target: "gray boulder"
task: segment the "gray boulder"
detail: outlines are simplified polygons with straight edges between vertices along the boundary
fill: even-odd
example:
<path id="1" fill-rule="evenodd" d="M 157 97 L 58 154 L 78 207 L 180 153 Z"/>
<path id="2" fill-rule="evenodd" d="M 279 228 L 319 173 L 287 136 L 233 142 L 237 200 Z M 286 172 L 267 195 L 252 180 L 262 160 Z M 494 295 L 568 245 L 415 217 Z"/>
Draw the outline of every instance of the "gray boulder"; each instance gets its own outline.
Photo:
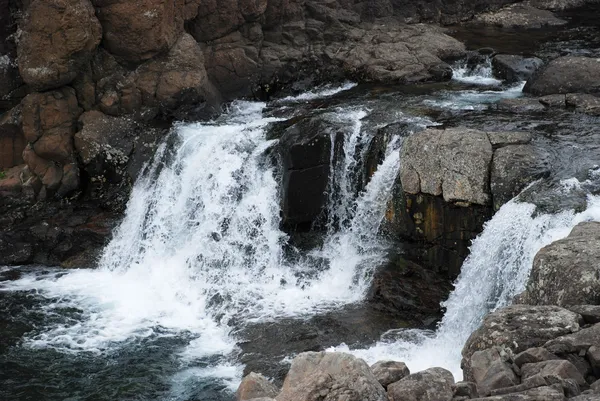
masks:
<path id="1" fill-rule="evenodd" d="M 546 10 L 541 10 L 526 4 L 519 3 L 507 6 L 500 10 L 481 14 L 475 17 L 474 24 L 479 25 L 491 26 L 510 29 L 537 29 L 549 26 L 558 26 L 566 24 L 566 21 L 558 18 L 551 12 Z"/>
<path id="2" fill-rule="evenodd" d="M 519 380 L 507 362 L 510 354 L 500 347 L 493 347 L 480 351 L 475 351 L 463 366 L 464 375 L 467 380 L 471 380 L 476 383 L 479 395 L 484 396 L 490 395 L 491 391 L 496 389 L 514 386 L 519 383 Z"/>
<path id="3" fill-rule="evenodd" d="M 527 81 L 523 91 L 529 93 L 540 96 L 553 94 L 582 93 L 596 93 L 600 91 L 600 59 L 587 57 L 581 57 L 568 56 L 555 59 L 537 72 L 532 78 Z"/>
<path id="4" fill-rule="evenodd" d="M 381 385 L 386 389 L 389 385 L 402 379 L 410 374 L 410 370 L 408 368 L 405 363 L 401 362 L 393 361 L 380 361 L 371 366 L 371 370 Z"/>
<path id="5" fill-rule="evenodd" d="M 558 337 L 548 341 L 543 345 L 547 350 L 558 355 L 570 353 L 586 353 L 590 347 L 600 345 L 600 324 L 597 324 L 588 328 L 582 329 L 576 332 Z"/>
<path id="6" fill-rule="evenodd" d="M 536 70 L 537 70 L 543 65 L 543 61 L 537 57 L 526 58 L 522 56 L 501 54 L 502 55 L 496 55 L 492 60 L 492 69 L 495 76 L 508 82 L 515 82 L 524 81 L 530 78 Z"/>
<path id="7" fill-rule="evenodd" d="M 462 352 L 464 360 L 468 360 L 474 352 L 497 346 L 511 349 L 515 353 L 519 353 L 529 348 L 541 346 L 550 340 L 563 335 L 570 334 L 579 330 L 580 315 L 557 306 L 545 306 L 513 305 L 493 312 L 487 315 L 479 329 L 472 333 L 465 345 Z M 555 352 L 546 346 L 550 352 Z"/>
<path id="8" fill-rule="evenodd" d="M 443 197 L 446 202 L 462 202 L 486 205 L 490 203 L 489 180 L 489 168 L 492 158 L 492 146 L 485 132 L 462 128 L 453 128 L 444 130 L 429 129 L 415 134 L 408 138 L 403 144 L 401 158 L 403 162 L 400 174 L 402 186 L 405 192 L 412 194 L 423 193 Z"/>
<path id="9" fill-rule="evenodd" d="M 573 305 L 566 308 L 572 311 L 581 315 L 586 324 L 593 324 L 600 323 L 600 305 Z"/>
<path id="10" fill-rule="evenodd" d="M 600 116 L 600 97 L 589 94 L 566 94 L 566 106 L 570 107 L 575 109 L 575 111 L 596 116 Z"/>
<path id="11" fill-rule="evenodd" d="M 544 348 L 540 347 L 536 347 L 525 350 L 514 357 L 514 362 L 516 366 L 520 367 L 525 364 L 529 364 L 541 362 L 549 360 L 555 360 L 559 358 Z"/>
<path id="12" fill-rule="evenodd" d="M 307 352 L 299 355 L 294 359 L 282 387 L 280 394 L 276 397 L 276 401 L 335 401 L 339 400 L 356 401 L 387 401 L 386 392 L 363 360 L 345 353 Z"/>
<path id="13" fill-rule="evenodd" d="M 496 108 L 500 111 L 517 114 L 530 113 L 537 113 L 546 111 L 546 107 L 542 104 L 536 99 L 528 98 L 514 98 L 512 99 L 502 99 L 496 104 Z"/>
<path id="14" fill-rule="evenodd" d="M 388 386 L 387 392 L 389 401 L 450 401 L 453 397 L 453 391 L 454 379 L 452 373 L 442 368 L 432 368 L 410 375 L 399 381 Z"/>
<path id="15" fill-rule="evenodd" d="M 521 376 L 523 381 L 534 376 L 538 375 L 545 379 L 549 377 L 558 377 L 564 379 L 572 379 L 579 385 L 584 385 L 586 382 L 584 378 L 576 367 L 568 361 L 564 360 L 550 360 L 541 362 L 524 364 L 521 368 Z"/>
<path id="16" fill-rule="evenodd" d="M 567 305 L 596 304 L 600 303 L 600 282 L 598 278 L 600 274 L 600 248 L 598 244 L 600 240 L 600 222 L 585 222 L 577 225 L 565 239 L 557 241 L 541 249 L 535 257 L 531 274 L 529 278 L 525 295 L 525 302 L 537 305 Z"/>
<path id="17" fill-rule="evenodd" d="M 502 395 L 497 395 L 484 398 L 474 398 L 473 401 L 564 401 L 565 397 L 562 388 L 556 387 L 545 386 L 543 387 L 539 387 L 528 390 L 522 392 Z"/>
<path id="18" fill-rule="evenodd" d="M 242 381 L 236 392 L 236 401 L 243 401 L 260 398 L 273 398 L 278 395 L 278 390 L 273 383 L 272 383 L 264 376 L 254 372 L 252 372 L 245 376 Z"/>

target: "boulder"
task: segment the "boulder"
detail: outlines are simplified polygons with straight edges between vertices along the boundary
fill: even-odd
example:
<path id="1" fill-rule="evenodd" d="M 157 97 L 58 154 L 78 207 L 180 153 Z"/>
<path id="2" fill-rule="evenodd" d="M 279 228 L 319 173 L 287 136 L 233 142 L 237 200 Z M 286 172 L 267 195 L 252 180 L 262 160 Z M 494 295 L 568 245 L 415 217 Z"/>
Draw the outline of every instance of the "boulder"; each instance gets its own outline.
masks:
<path id="1" fill-rule="evenodd" d="M 580 93 L 595 93 L 600 92 L 600 59 L 587 57 L 565 56 L 553 60 L 541 69 L 528 80 L 523 90 L 525 92 L 540 96 L 555 94 Z"/>
<path id="2" fill-rule="evenodd" d="M 519 3 L 519 4 L 510 5 L 500 10 L 481 14 L 475 17 L 473 24 L 482 25 L 510 29 L 537 29 L 550 26 L 558 26 L 566 24 L 566 21 L 558 18 L 551 12 L 546 10 L 541 10 L 526 4 Z"/>
<path id="3" fill-rule="evenodd" d="M 517 114 L 530 113 L 535 113 L 544 112 L 547 108 L 536 99 L 528 98 L 514 98 L 510 99 L 502 99 L 496 104 L 496 108 L 501 111 Z"/>
<path id="4" fill-rule="evenodd" d="M 566 308 L 570 310 L 581 315 L 586 324 L 593 324 L 600 323 L 600 305 L 573 305 Z"/>
<path id="5" fill-rule="evenodd" d="M 545 386 L 543 387 L 537 387 L 522 392 L 503 395 L 497 395 L 484 398 L 474 398 L 473 401 L 565 401 L 565 396 L 561 388 Z"/>
<path id="6" fill-rule="evenodd" d="M 442 368 L 432 368 L 412 374 L 399 381 L 389 385 L 387 391 L 389 401 L 450 401 L 453 397 L 453 393 L 454 379 L 452 373 Z"/>
<path id="7" fill-rule="evenodd" d="M 491 165 L 490 185 L 494 207 L 496 210 L 516 196 L 528 185 L 532 182 L 550 173 L 550 165 L 547 155 L 532 145 L 528 144 L 516 144 L 518 145 L 504 146 L 495 150 L 493 159 Z"/>
<path id="8" fill-rule="evenodd" d="M 600 97 L 589 94 L 566 94 L 566 107 L 573 108 L 578 112 L 598 116 L 600 116 Z"/>
<path id="9" fill-rule="evenodd" d="M 404 191 L 410 194 L 422 193 L 437 196 L 442 196 L 446 202 L 460 202 L 484 205 L 489 204 L 491 199 L 489 189 L 489 170 L 492 157 L 492 146 L 485 132 L 470 129 L 458 128 L 452 128 L 443 130 L 430 129 L 416 133 L 405 140 L 401 153 L 402 166 L 400 173 L 402 187 Z"/>
<path id="10" fill-rule="evenodd" d="M 520 353 L 529 348 L 543 346 L 547 341 L 566 334 L 577 332 L 580 328 L 579 324 L 580 316 L 577 314 L 557 306 L 533 306 L 520 304 L 506 307 L 493 312 L 487 315 L 479 328 L 471 334 L 464 347 L 462 352 L 464 360 L 468 360 L 474 352 L 496 346 L 508 348 L 514 353 Z M 551 352 L 555 351 L 545 346 Z"/>
<path id="11" fill-rule="evenodd" d="M 96 17 L 94 8 L 88 0 L 38 0 L 32 2 L 28 8 L 21 26 L 22 31 L 18 44 L 18 62 L 20 73 L 24 81 L 36 90 L 45 90 L 62 86 L 68 84 L 74 80 L 83 64 L 87 62 L 100 42 L 102 34 L 101 26 Z"/>
<path id="12" fill-rule="evenodd" d="M 403 362 L 393 361 L 380 361 L 371 366 L 371 370 L 379 382 L 383 387 L 387 389 L 388 385 L 398 381 L 410 374 L 408 367 Z"/>
<path id="13" fill-rule="evenodd" d="M 585 222 L 577 225 L 571 232 L 567 238 L 557 241 L 541 249 L 535 256 L 525 295 L 525 302 L 537 305 L 561 305 L 600 304 L 600 283 L 598 279 L 600 272 L 600 248 L 596 245 L 600 239 L 600 222 Z"/>
<path id="14" fill-rule="evenodd" d="M 544 344 L 544 348 L 553 353 L 558 355 L 562 355 L 570 353 L 586 353 L 591 346 L 597 346 L 600 342 L 600 324 L 597 324 L 588 328 L 582 329 L 576 332 L 551 339 Z"/>
<path id="15" fill-rule="evenodd" d="M 457 397 L 465 397 L 468 399 L 476 398 L 479 396 L 477 391 L 477 387 L 475 383 L 466 381 L 457 382 L 454 387 L 454 399 Z"/>
<path id="16" fill-rule="evenodd" d="M 551 95 L 547 95 L 543 96 L 538 99 L 541 104 L 548 108 L 564 108 L 566 105 L 566 97 L 565 95 L 557 94 L 553 94 Z"/>
<path id="17" fill-rule="evenodd" d="M 584 378 L 576 367 L 568 361 L 564 360 L 549 360 L 540 362 L 524 364 L 521 368 L 521 377 L 523 381 L 534 376 L 539 375 L 545 379 L 551 376 L 558 377 L 564 379 L 572 379 L 579 385 L 587 384 Z"/>
<path id="18" fill-rule="evenodd" d="M 571 401 L 600 401 L 600 394 L 584 394 L 571 398 L 568 399 Z"/>
<path id="19" fill-rule="evenodd" d="M 513 386 L 519 383 L 519 380 L 508 362 L 510 354 L 503 349 L 498 347 L 491 348 L 474 352 L 463 366 L 463 370 L 465 378 L 476 383 L 479 395 L 484 396 L 490 395 L 491 391 L 496 389 Z"/>
<path id="20" fill-rule="evenodd" d="M 551 353 L 544 348 L 540 347 L 536 347 L 525 350 L 514 357 L 514 362 L 516 366 L 520 368 L 522 365 L 541 362 L 549 360 L 554 360 L 559 359 L 557 356 Z"/>
<path id="21" fill-rule="evenodd" d="M 276 401 L 333 401 L 343 399 L 349 401 L 387 401 L 386 392 L 363 360 L 348 354 L 341 353 L 313 352 L 309 352 L 301 354 L 294 358 L 279 395 L 276 397 Z"/>
<path id="22" fill-rule="evenodd" d="M 97 14 L 103 29 L 103 46 L 112 53 L 130 62 L 141 62 L 149 59 L 158 54 L 167 52 L 175 43 L 183 31 L 184 19 L 184 0 L 178 0 L 165 2 L 161 0 L 125 0 L 121 1 L 101 0 L 92 0 L 97 9 Z"/>
<path id="23" fill-rule="evenodd" d="M 10 110 L 0 116 L 0 170 L 10 168 L 21 164 L 24 162 L 22 156 L 23 151 L 26 145 L 25 138 L 22 131 L 21 123 L 21 108 L 18 106 Z"/>
<path id="24" fill-rule="evenodd" d="M 236 392 L 236 401 L 243 401 L 261 398 L 272 398 L 277 396 L 278 390 L 273 383 L 270 382 L 267 378 L 260 374 L 252 372 L 244 377 Z"/>
<path id="25" fill-rule="evenodd" d="M 510 83 L 516 82 L 525 81 L 531 77 L 535 71 L 539 69 L 543 65 L 543 61 L 540 59 L 535 57 L 527 58 L 517 55 L 500 54 L 493 57 L 492 60 L 492 69 L 495 76 Z"/>
<path id="26" fill-rule="evenodd" d="M 266 11 L 267 0 L 256 1 L 248 0 L 243 1 L 233 0 L 210 0 L 208 1 L 203 1 L 196 18 L 189 23 L 191 33 L 198 42 L 206 42 L 221 38 L 241 27 L 246 22 L 241 10 L 242 7 L 246 10 L 254 9 L 256 18 Z"/>

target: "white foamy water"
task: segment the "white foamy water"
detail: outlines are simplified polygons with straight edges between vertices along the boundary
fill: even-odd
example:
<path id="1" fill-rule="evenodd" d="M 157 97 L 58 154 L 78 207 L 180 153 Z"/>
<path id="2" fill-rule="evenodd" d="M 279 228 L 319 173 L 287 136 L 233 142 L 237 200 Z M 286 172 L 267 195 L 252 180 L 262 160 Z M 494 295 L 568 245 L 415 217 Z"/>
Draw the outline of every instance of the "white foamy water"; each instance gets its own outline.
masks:
<path id="1" fill-rule="evenodd" d="M 98 269 L 26 275 L 19 280 L 0 283 L 0 290 L 32 290 L 52 302 L 43 306 L 45 314 L 56 314 L 68 307 L 80 311 L 71 319 L 25 339 L 25 346 L 46 348 L 51 347 L 63 352 L 110 352 L 126 342 L 151 336 L 176 336 L 182 334 L 191 339 L 179 354 L 180 361 L 191 366 L 174 379 L 174 388 L 189 378 L 215 375 L 233 383 L 241 374 L 240 367 L 230 362 L 236 350 L 236 339 L 230 335 L 233 320 L 237 327 L 245 322 L 316 313 L 363 299 L 369 283 L 369 275 L 383 255 L 384 247 L 377 239 L 377 234 L 399 165 L 399 139 L 392 140 L 387 148 L 385 160 L 362 193 L 336 207 L 352 209 L 346 225 L 325 239 L 323 247 L 294 262 L 287 261 L 284 252 L 288 237 L 280 230 L 279 185 L 276 172 L 265 152 L 277 143 L 265 139 L 265 126 L 276 119 L 262 117 L 263 103 L 237 102 L 227 116 L 214 123 L 182 125 L 177 128 L 177 147 L 171 152 L 163 146 L 148 173 L 136 183 L 123 220 L 110 243 L 104 250 Z M 362 136 L 360 120 L 366 115 L 364 111 L 340 112 L 339 118 L 348 122 L 347 140 L 340 164 L 346 166 L 343 179 L 348 179 L 358 162 L 359 142 L 369 139 Z M 192 367 L 194 360 L 222 355 L 222 359 L 206 368 Z"/>
<path id="2" fill-rule="evenodd" d="M 313 100 L 321 98 L 330 97 L 342 92 L 349 90 L 357 86 L 357 84 L 352 82 L 346 82 L 340 86 L 336 86 L 328 85 L 316 89 L 312 91 L 304 92 L 296 96 L 289 96 L 275 101 L 275 103 L 293 103 L 304 102 Z"/>
<path id="3" fill-rule="evenodd" d="M 492 70 L 491 59 L 487 58 L 484 64 L 480 64 L 474 67 L 469 67 L 467 62 L 463 62 L 453 67 L 453 74 L 452 79 L 460 82 L 472 84 L 492 86 L 498 86 L 502 84 L 502 81 L 494 78 Z"/>
<path id="4" fill-rule="evenodd" d="M 477 329 L 486 313 L 510 304 L 513 297 L 524 290 L 532 265 L 534 256 L 542 247 L 567 236 L 574 226 L 583 221 L 600 221 L 600 197 L 589 196 L 587 210 L 581 213 L 566 211 L 559 214 L 535 214 L 535 205 L 513 201 L 504 205 L 485 226 L 483 232 L 473 243 L 470 254 L 464 263 L 454 289 L 445 303 L 446 313 L 436 333 L 417 330 L 398 330 L 385 334 L 381 341 L 366 349 L 350 350 L 343 344 L 330 350 L 350 352 L 372 363 L 384 359 L 405 361 L 413 373 L 436 365 L 451 370 L 457 380 L 463 378 L 460 366 L 462 348 L 471 333 Z"/>

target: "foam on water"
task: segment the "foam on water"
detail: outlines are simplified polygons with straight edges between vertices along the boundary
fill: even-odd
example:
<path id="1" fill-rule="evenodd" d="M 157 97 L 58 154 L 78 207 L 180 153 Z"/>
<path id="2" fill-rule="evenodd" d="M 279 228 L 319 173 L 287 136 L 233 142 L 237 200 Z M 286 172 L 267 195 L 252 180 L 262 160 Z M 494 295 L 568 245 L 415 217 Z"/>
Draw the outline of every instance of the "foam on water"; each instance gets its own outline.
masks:
<path id="1" fill-rule="evenodd" d="M 453 67 L 453 74 L 452 79 L 460 82 L 472 84 L 492 86 L 498 86 L 502 84 L 502 81 L 493 77 L 491 59 L 487 58 L 483 64 L 479 64 L 475 66 L 469 66 L 467 62 L 462 62 Z"/>
<path id="2" fill-rule="evenodd" d="M 441 366 L 451 371 L 459 381 L 463 376 L 460 368 L 461 350 L 468 337 L 479 325 L 487 312 L 510 304 L 513 297 L 524 290 L 531 269 L 534 256 L 543 246 L 565 237 L 575 225 L 583 221 L 600 221 L 600 196 L 589 196 L 587 210 L 577 214 L 572 211 L 567 211 L 557 214 L 535 214 L 535 206 L 528 203 L 520 203 L 514 200 L 504 205 L 485 226 L 483 232 L 473 243 L 470 254 L 463 266 L 453 292 L 445 303 L 446 313 L 436 333 L 417 330 L 396 330 L 383 336 L 381 341 L 366 349 L 351 350 L 343 344 L 330 350 L 350 352 L 372 363 L 382 359 L 404 360 L 413 372 L 436 366 Z"/>
<path id="3" fill-rule="evenodd" d="M 357 86 L 357 84 L 352 82 L 345 82 L 340 86 L 326 85 L 320 88 L 310 91 L 304 92 L 296 96 L 289 96 L 275 101 L 276 104 L 283 103 L 296 103 L 309 101 L 321 98 L 330 97 L 335 95 L 341 92 L 349 90 Z"/>

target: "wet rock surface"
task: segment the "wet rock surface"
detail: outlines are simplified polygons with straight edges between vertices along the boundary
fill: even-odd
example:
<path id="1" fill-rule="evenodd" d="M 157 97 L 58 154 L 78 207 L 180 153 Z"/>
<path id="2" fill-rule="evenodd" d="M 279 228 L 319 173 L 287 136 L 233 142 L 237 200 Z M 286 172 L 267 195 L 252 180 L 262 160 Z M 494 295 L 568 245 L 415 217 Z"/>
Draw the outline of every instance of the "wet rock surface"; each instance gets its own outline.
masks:
<path id="1" fill-rule="evenodd" d="M 530 78 L 524 88 L 524 92 L 539 96 L 555 94 L 563 94 L 579 92 L 582 93 L 595 93 L 600 91 L 600 82 L 598 78 L 600 69 L 600 61 L 592 57 L 578 57 L 569 56 L 557 58 L 549 63 Z"/>

